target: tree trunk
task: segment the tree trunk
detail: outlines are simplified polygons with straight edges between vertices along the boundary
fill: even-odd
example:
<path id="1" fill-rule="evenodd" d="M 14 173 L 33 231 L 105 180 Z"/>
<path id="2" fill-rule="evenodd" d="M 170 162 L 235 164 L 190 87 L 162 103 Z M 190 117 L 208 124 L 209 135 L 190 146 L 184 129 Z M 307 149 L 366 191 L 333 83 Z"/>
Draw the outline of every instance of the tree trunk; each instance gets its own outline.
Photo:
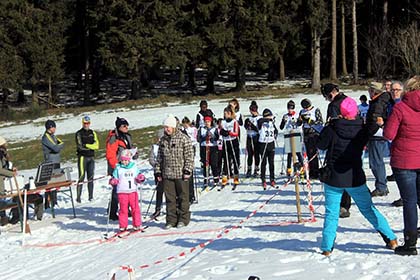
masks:
<path id="1" fill-rule="evenodd" d="M 206 83 L 206 87 L 205 92 L 208 93 L 215 93 L 215 89 L 214 85 L 215 75 L 216 77 L 215 70 L 211 67 L 208 68 Z"/>
<path id="2" fill-rule="evenodd" d="M 51 106 L 49 105 L 53 103 L 52 88 L 52 82 L 51 77 L 48 77 L 48 108 Z"/>
<path id="3" fill-rule="evenodd" d="M 382 18 L 384 26 L 386 29 L 387 24 L 388 12 L 388 0 L 384 0 L 383 7 L 383 20 Z"/>
<path id="4" fill-rule="evenodd" d="M 244 91 L 246 90 L 245 85 L 245 69 L 243 65 L 239 62 L 237 62 L 237 64 L 235 68 L 235 80 L 236 84 L 235 89 L 237 91 Z"/>
<path id="5" fill-rule="evenodd" d="M 285 71 L 284 58 L 283 53 L 279 53 L 279 79 L 280 81 L 284 81 L 285 79 Z"/>
<path id="6" fill-rule="evenodd" d="M 337 24 L 336 20 L 337 16 L 336 9 L 336 0 L 332 0 L 332 35 L 331 50 L 331 54 L 330 75 L 330 79 L 334 81 L 337 80 L 336 61 L 336 56 L 337 36 Z"/>
<path id="7" fill-rule="evenodd" d="M 180 67 L 179 75 L 178 80 L 178 84 L 181 86 L 183 86 L 185 82 L 185 66 L 186 68 L 185 64 L 182 64 Z"/>
<path id="8" fill-rule="evenodd" d="M 345 18 L 345 11 L 344 0 L 342 0 L 341 3 L 341 18 L 342 32 L 341 36 L 342 41 L 341 46 L 342 44 L 342 73 L 345 77 L 346 76 L 348 75 L 346 57 L 346 45 Z"/>
<path id="9" fill-rule="evenodd" d="M 138 78 L 134 78 L 131 83 L 131 95 L 130 99 L 135 100 L 139 99 L 140 96 L 139 85 L 140 84 Z"/>
<path id="10" fill-rule="evenodd" d="M 188 88 L 190 88 L 193 92 L 196 88 L 196 84 L 195 69 L 195 64 L 190 61 L 187 62 L 188 72 Z"/>
<path id="11" fill-rule="evenodd" d="M 356 0 L 352 0 L 352 24 L 353 44 L 353 73 L 354 83 L 357 84 L 358 82 L 358 43 L 357 28 L 357 24 L 356 5 Z"/>
<path id="12" fill-rule="evenodd" d="M 320 88 L 320 41 L 320 37 L 317 31 L 313 30 L 312 33 L 312 45 L 311 49 L 313 50 L 312 57 L 312 63 L 313 67 L 312 72 L 312 89 L 317 90 L 321 89 Z"/>

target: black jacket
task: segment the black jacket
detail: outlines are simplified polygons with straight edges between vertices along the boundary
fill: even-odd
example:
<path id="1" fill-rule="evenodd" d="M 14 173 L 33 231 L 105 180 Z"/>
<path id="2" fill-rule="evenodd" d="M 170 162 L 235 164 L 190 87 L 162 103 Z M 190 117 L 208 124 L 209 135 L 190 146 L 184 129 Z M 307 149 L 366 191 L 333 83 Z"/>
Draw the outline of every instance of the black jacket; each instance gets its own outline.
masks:
<path id="1" fill-rule="evenodd" d="M 366 126 L 368 134 L 371 138 L 376 139 L 385 139 L 381 137 L 377 137 L 373 136 L 379 129 L 379 127 L 376 122 L 378 117 L 382 117 L 385 123 L 388 117 L 388 113 L 389 108 L 394 102 L 389 92 L 382 92 L 379 96 L 375 96 L 369 103 L 369 108 L 366 117 Z"/>
<path id="2" fill-rule="evenodd" d="M 363 120 L 361 119 L 352 120 L 340 119 L 336 119 L 323 129 L 319 137 L 317 144 L 317 148 L 323 150 L 327 150 L 326 158 L 327 160 L 327 164 L 331 167 L 332 175 L 325 183 L 335 187 L 356 187 L 366 183 L 366 178 L 362 166 L 362 160 L 361 158 L 363 149 L 367 142 L 368 138 L 366 131 L 363 127 Z"/>
<path id="3" fill-rule="evenodd" d="M 341 92 L 337 94 L 333 100 L 329 103 L 327 111 L 327 115 L 326 119 L 328 122 L 330 118 L 336 118 L 341 114 L 340 107 L 341 104 L 346 97 L 347 99 L 347 96 Z"/>

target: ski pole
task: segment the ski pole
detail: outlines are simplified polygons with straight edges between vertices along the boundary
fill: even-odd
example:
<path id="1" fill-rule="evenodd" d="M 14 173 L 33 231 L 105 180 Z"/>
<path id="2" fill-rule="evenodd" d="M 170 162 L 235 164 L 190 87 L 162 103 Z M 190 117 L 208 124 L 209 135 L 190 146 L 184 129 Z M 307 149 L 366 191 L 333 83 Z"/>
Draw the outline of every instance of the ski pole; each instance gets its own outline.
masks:
<path id="1" fill-rule="evenodd" d="M 156 191 L 156 188 L 155 188 L 152 193 L 152 195 L 146 211 L 146 214 L 144 216 L 145 220 L 148 215 L 153 199 L 154 195 Z"/>
<path id="2" fill-rule="evenodd" d="M 111 204 L 113 192 L 113 188 L 112 187 L 111 192 L 109 199 L 108 205 L 107 218 L 106 233 L 105 232 L 104 237 L 108 237 L 109 228 L 110 218 L 110 214 Z"/>

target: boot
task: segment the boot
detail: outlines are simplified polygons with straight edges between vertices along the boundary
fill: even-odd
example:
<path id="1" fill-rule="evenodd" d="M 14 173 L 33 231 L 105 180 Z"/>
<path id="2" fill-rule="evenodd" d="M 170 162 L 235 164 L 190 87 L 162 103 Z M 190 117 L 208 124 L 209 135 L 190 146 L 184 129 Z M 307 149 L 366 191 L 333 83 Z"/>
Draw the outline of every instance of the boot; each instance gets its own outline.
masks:
<path id="1" fill-rule="evenodd" d="M 0 226 L 4 226 L 8 224 L 9 223 L 8 218 L 7 216 L 2 216 L 0 219 Z"/>
<path id="2" fill-rule="evenodd" d="M 236 175 L 234 177 L 234 185 L 238 185 L 239 183 L 239 177 L 240 176 Z"/>
<path id="3" fill-rule="evenodd" d="M 252 173 L 252 166 L 248 166 L 248 168 L 246 174 L 246 178 L 250 178 Z"/>
<path id="4" fill-rule="evenodd" d="M 416 242 L 417 244 L 417 233 L 416 231 L 414 232 L 405 232 L 404 234 L 404 238 L 405 242 L 404 245 L 396 247 L 394 252 L 398 255 L 410 256 L 411 255 L 417 255 Z"/>
<path id="5" fill-rule="evenodd" d="M 77 188 L 77 195 L 76 202 L 81 203 L 81 197 L 82 189 L 82 185 L 78 185 Z"/>
<path id="6" fill-rule="evenodd" d="M 257 166 L 255 166 L 253 177 L 257 178 L 259 175 L 259 167 Z"/>
<path id="7" fill-rule="evenodd" d="M 228 180 L 227 176 L 222 176 L 222 183 L 221 181 L 222 186 L 226 186 L 228 182 Z"/>
<path id="8" fill-rule="evenodd" d="M 267 185 L 266 181 L 263 180 L 262 182 L 262 186 L 265 191 L 267 189 Z"/>
<path id="9" fill-rule="evenodd" d="M 292 171 L 293 173 L 292 168 L 287 168 L 287 176 L 290 176 L 288 177 L 292 176 Z"/>

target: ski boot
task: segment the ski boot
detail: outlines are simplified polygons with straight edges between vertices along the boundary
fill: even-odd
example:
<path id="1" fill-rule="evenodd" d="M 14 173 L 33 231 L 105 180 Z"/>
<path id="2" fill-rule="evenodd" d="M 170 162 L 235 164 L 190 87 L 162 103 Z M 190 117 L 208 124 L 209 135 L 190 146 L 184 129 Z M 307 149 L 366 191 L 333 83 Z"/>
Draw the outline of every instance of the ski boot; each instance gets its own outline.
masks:
<path id="1" fill-rule="evenodd" d="M 228 180 L 227 176 L 223 176 L 222 178 L 222 182 L 221 183 L 222 187 L 226 186 L 228 184 Z"/>
<path id="2" fill-rule="evenodd" d="M 254 170 L 254 172 L 253 177 L 256 178 L 259 176 L 259 168 L 257 165 Z"/>
<path id="3" fill-rule="evenodd" d="M 248 169 L 245 176 L 246 178 L 250 178 L 252 174 L 252 169 L 251 171 L 252 167 L 253 166 L 248 166 Z"/>
<path id="4" fill-rule="evenodd" d="M 267 189 L 267 185 L 266 181 L 262 181 L 262 185 L 264 191 L 265 190 Z"/>
<path id="5" fill-rule="evenodd" d="M 235 174 L 234 179 L 232 190 L 235 190 L 237 186 L 238 184 L 239 186 L 239 177 L 240 176 L 236 175 Z"/>
<path id="6" fill-rule="evenodd" d="M 290 177 L 291 177 L 293 172 L 292 168 L 287 168 L 287 176 Z"/>
<path id="7" fill-rule="evenodd" d="M 271 180 L 271 185 L 274 189 L 276 187 L 276 183 L 275 180 Z"/>

